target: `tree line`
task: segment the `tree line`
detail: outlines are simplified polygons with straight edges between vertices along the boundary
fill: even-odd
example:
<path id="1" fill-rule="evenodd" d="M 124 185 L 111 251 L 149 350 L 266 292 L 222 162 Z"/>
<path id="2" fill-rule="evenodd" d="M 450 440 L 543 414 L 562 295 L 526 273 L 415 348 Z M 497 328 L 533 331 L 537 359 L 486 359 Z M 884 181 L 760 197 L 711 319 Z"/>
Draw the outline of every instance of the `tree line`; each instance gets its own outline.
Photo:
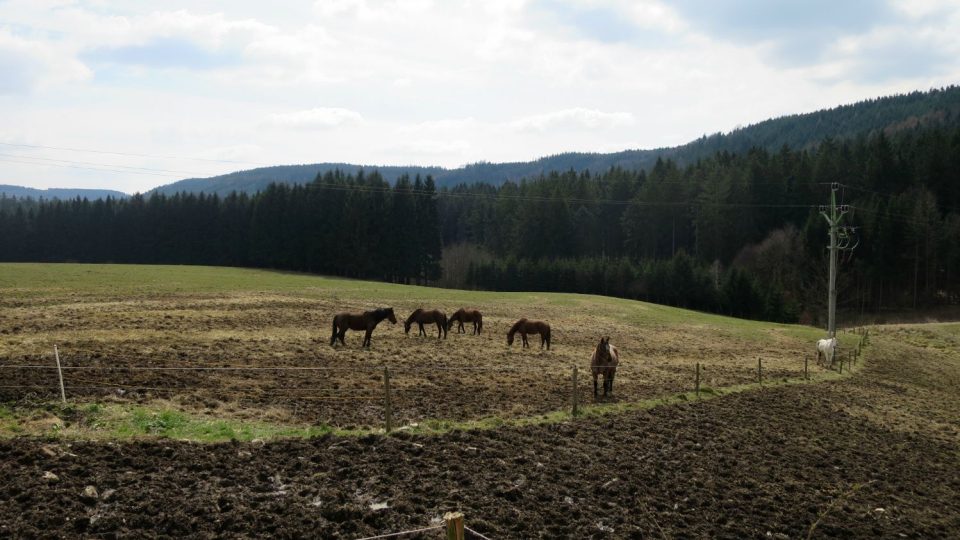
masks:
<path id="1" fill-rule="evenodd" d="M 136 195 L 127 199 L 27 201 L 0 198 L 0 261 L 59 261 L 164 264 L 197 264 L 272 268 L 407 283 L 436 281 L 440 276 L 441 249 L 435 188 L 432 178 L 402 176 L 392 187 L 377 172 L 352 175 L 331 170 L 307 185 L 273 184 L 253 197 L 238 192 L 225 197 L 202 194 Z"/>
<path id="2" fill-rule="evenodd" d="M 376 173 L 327 171 L 305 186 L 272 185 L 256 195 L 155 194 L 120 200 L 23 201 L 0 198 L 0 260 L 203 264 L 263 267 L 402 282 L 417 282 L 500 290 L 544 290 L 597 293 L 646 300 L 752 318 L 817 323 L 825 311 L 827 230 L 818 205 L 828 203 L 831 183 L 841 184 L 838 202 L 853 206 L 846 223 L 856 226 L 857 250 L 842 254 L 840 271 L 841 309 L 874 311 L 956 303 L 960 294 L 960 128 L 917 127 L 843 140 L 825 139 L 813 148 L 719 152 L 684 166 L 662 158 L 646 171 L 611 168 L 601 172 L 552 173 L 498 186 L 480 183 L 437 190 L 432 178 L 402 176 L 393 186 Z"/>

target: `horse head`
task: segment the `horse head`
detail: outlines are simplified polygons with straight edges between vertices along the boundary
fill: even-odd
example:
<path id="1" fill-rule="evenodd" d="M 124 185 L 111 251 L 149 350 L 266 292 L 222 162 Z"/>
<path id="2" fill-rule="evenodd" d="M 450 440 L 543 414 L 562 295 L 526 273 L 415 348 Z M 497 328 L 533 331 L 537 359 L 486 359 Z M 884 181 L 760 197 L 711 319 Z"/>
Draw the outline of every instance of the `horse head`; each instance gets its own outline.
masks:
<path id="1" fill-rule="evenodd" d="M 391 306 L 390 308 L 386 308 L 387 317 L 389 321 L 393 324 L 397 324 L 397 320 L 394 314 L 393 308 Z"/>

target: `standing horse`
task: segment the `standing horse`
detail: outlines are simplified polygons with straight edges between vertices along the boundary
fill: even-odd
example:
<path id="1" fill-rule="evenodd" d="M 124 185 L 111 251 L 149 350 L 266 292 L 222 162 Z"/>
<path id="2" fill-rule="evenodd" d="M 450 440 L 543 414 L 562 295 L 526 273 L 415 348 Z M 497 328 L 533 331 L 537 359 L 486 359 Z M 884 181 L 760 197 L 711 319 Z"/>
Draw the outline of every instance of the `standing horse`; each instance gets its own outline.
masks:
<path id="1" fill-rule="evenodd" d="M 619 361 L 619 352 L 617 348 L 609 343 L 610 338 L 608 337 L 602 338 L 596 347 L 591 360 L 591 369 L 593 377 L 594 394 L 595 398 L 598 396 L 598 390 L 597 379 L 599 375 L 603 374 L 603 396 L 606 397 L 608 392 L 612 394 L 614 378 Z"/>
<path id="2" fill-rule="evenodd" d="M 361 314 L 340 313 L 334 316 L 333 321 L 333 331 L 330 340 L 330 345 L 334 347 L 335 341 L 339 339 L 341 345 L 345 345 L 344 337 L 347 330 L 365 330 L 365 335 L 363 339 L 362 346 L 369 347 L 371 342 L 371 335 L 373 330 L 382 320 L 387 319 L 392 323 L 396 325 L 397 321 L 392 308 L 382 308 L 371 311 L 367 311 Z"/>
<path id="3" fill-rule="evenodd" d="M 550 348 L 550 342 L 551 330 L 548 323 L 541 321 L 531 321 L 523 317 L 512 326 L 507 335 L 507 343 L 512 346 L 515 333 L 519 332 L 521 336 L 522 346 L 525 348 L 529 346 L 527 336 L 529 334 L 539 334 L 541 338 L 541 350 L 545 344 L 548 351 Z"/>
<path id="4" fill-rule="evenodd" d="M 821 354 L 824 358 L 824 366 L 828 360 L 829 362 L 829 366 L 833 367 L 835 353 L 838 345 L 837 339 L 835 337 L 831 338 L 818 340 L 817 345 L 817 363 L 820 364 Z"/>
<path id="5" fill-rule="evenodd" d="M 481 334 L 483 324 L 482 321 L 482 315 L 480 311 L 473 309 L 469 309 L 461 308 L 454 313 L 449 319 L 448 326 L 448 330 L 453 327 L 454 321 L 458 323 L 457 333 L 465 333 L 464 322 L 473 323 L 474 329 L 473 335 L 477 335 Z"/>
<path id="6" fill-rule="evenodd" d="M 437 310 L 428 311 L 421 309 L 417 309 L 408 317 L 404 324 L 404 331 L 408 334 L 413 323 L 417 323 L 419 327 L 419 331 L 418 335 L 426 335 L 424 328 L 424 323 L 435 323 L 438 328 L 438 339 L 442 337 L 446 340 L 448 321 L 444 312 Z"/>

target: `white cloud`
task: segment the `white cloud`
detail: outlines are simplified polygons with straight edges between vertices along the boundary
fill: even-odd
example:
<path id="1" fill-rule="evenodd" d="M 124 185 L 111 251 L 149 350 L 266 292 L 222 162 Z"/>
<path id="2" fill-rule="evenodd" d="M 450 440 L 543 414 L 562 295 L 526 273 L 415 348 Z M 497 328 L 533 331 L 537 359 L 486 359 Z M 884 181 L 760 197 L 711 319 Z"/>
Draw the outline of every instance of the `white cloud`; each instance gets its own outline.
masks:
<path id="1" fill-rule="evenodd" d="M 326 129 L 362 123 L 363 119 L 362 115 L 352 110 L 341 108 L 314 108 L 295 112 L 271 114 L 267 116 L 264 122 L 268 125 L 282 128 L 304 130 Z"/>
<path id="2" fill-rule="evenodd" d="M 616 112 L 610 113 L 597 110 L 577 107 L 518 119 L 510 124 L 513 129 L 524 131 L 545 131 L 554 129 L 561 130 L 598 130 L 633 125 L 635 121 L 633 114 L 626 112 Z"/>
<path id="3" fill-rule="evenodd" d="M 389 147 L 390 152 L 402 155 L 421 157 L 427 157 L 434 159 L 441 156 L 445 158 L 452 156 L 459 158 L 466 155 L 471 150 L 472 146 L 468 141 L 460 139 L 455 140 L 419 139 L 417 140 L 409 140 L 398 143 Z"/>
<path id="4" fill-rule="evenodd" d="M 1 28 L 0 29 L 0 90 L 0 95 L 28 93 L 36 89 L 55 84 L 86 80 L 91 77 L 91 71 L 68 52 L 48 42 L 20 38 Z"/>

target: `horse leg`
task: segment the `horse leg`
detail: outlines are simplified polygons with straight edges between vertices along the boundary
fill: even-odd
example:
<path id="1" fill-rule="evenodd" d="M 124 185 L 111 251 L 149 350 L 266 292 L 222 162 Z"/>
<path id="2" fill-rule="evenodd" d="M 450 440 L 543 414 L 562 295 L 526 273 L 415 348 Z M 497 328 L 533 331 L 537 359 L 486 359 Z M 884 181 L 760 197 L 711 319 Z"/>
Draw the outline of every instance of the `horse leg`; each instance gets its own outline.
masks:
<path id="1" fill-rule="evenodd" d="M 436 323 L 436 324 L 438 328 L 438 340 L 442 338 L 441 337 L 443 333 L 443 325 L 439 322 Z"/>
<path id="2" fill-rule="evenodd" d="M 330 345 L 331 347 L 335 346 L 335 343 L 337 335 L 337 326 L 335 321 L 334 320 L 332 334 L 330 340 Z"/>
<path id="3" fill-rule="evenodd" d="M 337 337 L 341 344 L 341 345 L 345 346 L 345 340 L 344 340 L 347 329 L 345 328 L 341 328 L 339 333 Z"/>
<path id="4" fill-rule="evenodd" d="M 597 382 L 598 374 L 594 372 L 593 377 L 593 379 L 594 395 L 596 399 L 598 396 L 598 380 Z"/>
<path id="5" fill-rule="evenodd" d="M 365 333 L 365 334 L 362 345 L 364 347 L 369 347 L 371 342 L 372 328 L 368 328 Z"/>

